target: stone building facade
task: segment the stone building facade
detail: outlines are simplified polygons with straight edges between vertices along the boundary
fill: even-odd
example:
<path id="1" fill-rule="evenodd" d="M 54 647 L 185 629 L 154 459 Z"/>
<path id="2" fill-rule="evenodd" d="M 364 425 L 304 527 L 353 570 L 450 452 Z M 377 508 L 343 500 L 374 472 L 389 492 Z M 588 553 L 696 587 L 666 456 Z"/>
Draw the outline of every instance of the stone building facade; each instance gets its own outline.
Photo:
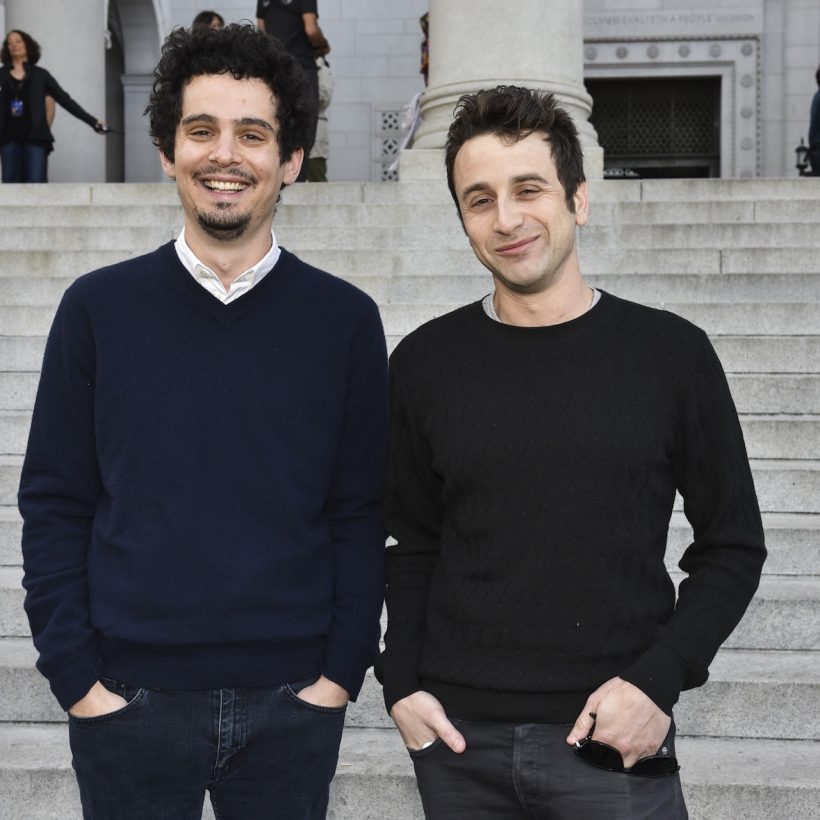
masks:
<path id="1" fill-rule="evenodd" d="M 608 175 L 624 174 L 741 177 L 794 175 L 794 148 L 806 134 L 810 99 L 816 88 L 814 75 L 820 61 L 820 4 L 815 0 L 673 0 L 583 0 L 583 47 L 584 81 L 593 98 L 592 122 L 604 147 Z M 41 62 L 84 107 L 122 132 L 102 140 L 65 112 L 58 112 L 54 130 L 57 142 L 50 166 L 51 181 L 157 181 L 162 175 L 142 115 L 163 36 L 175 25 L 188 25 L 202 6 L 215 8 L 228 22 L 254 18 L 256 0 L 83 0 L 0 0 L 0 22 L 5 30 L 21 27 L 44 46 Z M 330 179 L 373 180 L 394 178 L 390 167 L 401 138 L 401 109 L 424 87 L 419 71 L 420 36 L 419 17 L 428 9 L 428 0 L 319 0 L 320 22 L 332 46 L 330 60 L 336 86 L 329 113 L 331 134 Z M 431 48 L 446 47 L 446 36 L 431 32 Z M 544 31 L 544 49 L 560 33 Z"/>

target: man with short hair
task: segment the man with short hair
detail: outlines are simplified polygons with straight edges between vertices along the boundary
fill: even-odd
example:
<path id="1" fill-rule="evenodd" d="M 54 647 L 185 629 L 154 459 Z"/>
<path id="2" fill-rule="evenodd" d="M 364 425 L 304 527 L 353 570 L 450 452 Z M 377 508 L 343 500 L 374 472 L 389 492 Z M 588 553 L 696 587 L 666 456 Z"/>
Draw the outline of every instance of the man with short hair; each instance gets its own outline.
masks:
<path id="1" fill-rule="evenodd" d="M 200 820 L 206 789 L 221 820 L 324 818 L 348 700 L 355 699 L 377 651 L 383 584 L 384 529 L 381 521 L 387 420 L 385 344 L 377 307 L 369 297 L 342 281 L 304 263 L 276 243 L 271 224 L 280 192 L 298 174 L 315 111 L 300 66 L 254 26 L 229 25 L 223 31 L 175 29 L 164 45 L 148 109 L 153 137 L 166 174 L 175 180 L 185 216 L 180 238 L 151 253 L 83 276 L 66 291 L 48 341 L 20 488 L 27 611 L 44 676 L 69 716 L 70 741 L 86 820 Z"/>
<path id="2" fill-rule="evenodd" d="M 493 294 L 426 324 L 404 339 L 391 356 L 391 441 L 387 507 L 388 530 L 397 542 L 388 548 L 386 648 L 377 666 L 387 705 L 413 760 L 427 819 L 682 820 L 686 815 L 674 751 L 672 711 L 681 691 L 704 683 L 711 659 L 741 617 L 758 584 L 765 550 L 757 501 L 741 431 L 723 371 L 705 333 L 678 316 L 626 301 L 585 284 L 576 249 L 576 227 L 586 224 L 590 207 L 575 124 L 549 94 L 513 87 L 500 87 L 461 97 L 448 137 L 446 157 L 448 184 L 472 250 L 493 276 Z M 695 534 L 679 565 L 689 576 L 676 592 L 664 565 L 666 535 L 677 489 Z"/>
<path id="3" fill-rule="evenodd" d="M 319 70 L 316 61 L 317 57 L 323 57 L 330 52 L 330 46 L 318 22 L 318 13 L 317 0 L 258 0 L 256 14 L 258 27 L 281 42 L 284 48 L 297 59 L 306 75 L 318 109 L 320 102 Z M 306 149 L 308 156 L 315 141 L 318 119 L 315 124 Z M 297 180 L 301 182 L 307 180 L 307 160 Z"/>

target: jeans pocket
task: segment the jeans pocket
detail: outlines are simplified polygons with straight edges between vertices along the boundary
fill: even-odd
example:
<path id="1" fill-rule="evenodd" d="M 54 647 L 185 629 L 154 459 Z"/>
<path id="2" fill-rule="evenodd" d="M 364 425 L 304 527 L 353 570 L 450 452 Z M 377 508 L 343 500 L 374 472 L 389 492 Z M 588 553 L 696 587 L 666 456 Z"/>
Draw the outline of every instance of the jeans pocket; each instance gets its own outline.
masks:
<path id="1" fill-rule="evenodd" d="M 105 722 L 123 715 L 135 709 L 144 701 L 146 693 L 145 688 L 126 685 L 103 677 L 100 682 L 110 691 L 123 697 L 126 701 L 125 706 L 108 713 L 90 717 L 79 717 L 67 712 L 69 722 L 76 724 L 89 724 Z"/>
<path id="2" fill-rule="evenodd" d="M 284 684 L 283 689 L 289 701 L 309 711 L 330 715 L 336 714 L 341 715 L 346 712 L 347 704 L 337 707 L 324 706 L 311 703 L 299 697 L 298 692 L 315 681 L 304 684 L 300 682 L 299 684 Z"/>
<path id="3" fill-rule="evenodd" d="M 420 749 L 413 749 L 409 747 L 406 747 L 411 758 L 415 759 L 432 753 L 443 745 L 443 741 L 440 737 L 436 737 L 431 744 Z"/>

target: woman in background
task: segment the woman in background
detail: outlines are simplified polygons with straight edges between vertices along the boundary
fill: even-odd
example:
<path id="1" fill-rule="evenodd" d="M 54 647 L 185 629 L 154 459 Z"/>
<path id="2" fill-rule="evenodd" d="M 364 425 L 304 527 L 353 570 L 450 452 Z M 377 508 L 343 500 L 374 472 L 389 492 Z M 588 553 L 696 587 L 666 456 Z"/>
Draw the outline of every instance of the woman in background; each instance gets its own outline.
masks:
<path id="1" fill-rule="evenodd" d="M 46 98 L 50 97 L 77 118 L 85 122 L 99 133 L 104 134 L 107 130 L 103 123 L 87 112 L 66 93 L 48 71 L 36 65 L 40 59 L 41 49 L 31 36 L 21 30 L 11 30 L 5 38 L 0 53 L 2 64 L 0 71 L 0 158 L 3 182 L 47 182 L 47 156 L 53 149 L 54 139 L 49 126 L 50 121 L 46 109 Z"/>

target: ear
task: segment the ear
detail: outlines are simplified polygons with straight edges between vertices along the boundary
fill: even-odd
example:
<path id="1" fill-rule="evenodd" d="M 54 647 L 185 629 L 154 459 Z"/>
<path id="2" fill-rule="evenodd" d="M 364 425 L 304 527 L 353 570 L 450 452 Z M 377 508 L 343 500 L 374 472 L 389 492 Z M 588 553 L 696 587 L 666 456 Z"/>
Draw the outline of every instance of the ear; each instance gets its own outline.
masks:
<path id="1" fill-rule="evenodd" d="M 171 180 L 175 180 L 175 163 L 172 161 L 160 150 L 159 154 L 163 170 L 166 176 Z"/>
<path id="2" fill-rule="evenodd" d="M 290 158 L 283 163 L 284 172 L 283 177 L 283 185 L 289 185 L 295 182 L 299 174 L 304 158 L 304 148 L 297 148 L 293 153 Z"/>
<path id="3" fill-rule="evenodd" d="M 579 186 L 573 198 L 575 209 L 575 217 L 576 225 L 581 226 L 585 225 L 588 220 L 589 211 L 588 192 L 587 182 L 583 181 Z"/>

